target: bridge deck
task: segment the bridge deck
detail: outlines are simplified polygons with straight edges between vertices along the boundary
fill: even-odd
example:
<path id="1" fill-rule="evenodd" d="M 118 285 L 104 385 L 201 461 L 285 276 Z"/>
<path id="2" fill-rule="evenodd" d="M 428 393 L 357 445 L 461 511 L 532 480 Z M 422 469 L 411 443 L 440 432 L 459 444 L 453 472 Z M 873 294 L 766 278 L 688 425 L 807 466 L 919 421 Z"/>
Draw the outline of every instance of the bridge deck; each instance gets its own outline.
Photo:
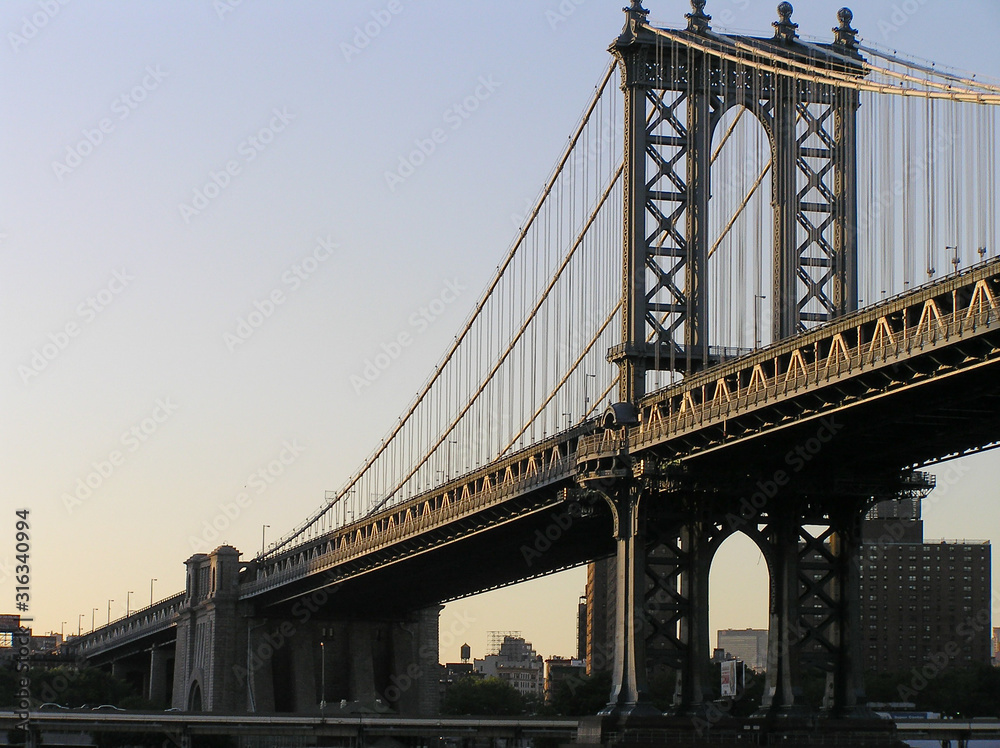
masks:
<path id="1" fill-rule="evenodd" d="M 697 466 L 734 485 L 757 476 L 736 474 L 726 466 L 737 462 L 767 472 L 787 465 L 796 448 L 809 445 L 825 417 L 839 432 L 837 440 L 809 456 L 810 470 L 897 474 L 901 469 L 995 446 L 1000 438 L 1000 380 L 994 371 L 1000 349 L 1000 261 L 992 260 L 725 364 L 704 371 L 648 396 L 639 405 L 639 424 L 625 435 L 621 430 L 599 430 L 596 421 L 571 429 L 409 500 L 248 566 L 240 595 L 261 605 L 283 604 L 306 592 L 336 585 L 350 593 L 352 579 L 366 578 L 343 602 L 361 606 L 368 597 L 391 593 L 401 606 L 426 605 L 572 566 L 612 551 L 607 510 L 598 503 L 572 505 L 578 465 L 629 455 L 648 455 Z M 174 599 L 141 620 L 122 621 L 82 639 L 82 652 L 94 653 L 162 630 Z M 397 580 L 417 574 L 422 584 L 400 586 Z"/>

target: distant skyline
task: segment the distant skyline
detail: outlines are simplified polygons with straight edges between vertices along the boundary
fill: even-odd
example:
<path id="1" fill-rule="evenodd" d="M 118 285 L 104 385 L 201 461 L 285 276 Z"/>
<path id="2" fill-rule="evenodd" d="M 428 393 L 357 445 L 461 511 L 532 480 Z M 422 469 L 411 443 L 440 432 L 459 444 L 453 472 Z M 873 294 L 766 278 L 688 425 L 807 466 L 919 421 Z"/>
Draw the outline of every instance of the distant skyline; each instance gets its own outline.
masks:
<path id="1" fill-rule="evenodd" d="M 28 508 L 31 516 L 31 609 L 36 633 L 85 630 L 150 602 L 183 590 L 185 558 L 228 542 L 248 557 L 290 530 L 346 480 L 394 423 L 465 319 L 559 155 L 609 60 L 606 48 L 623 26 L 622 0 L 307 2 L 303 0 L 174 0 L 170 3 L 12 0 L 0 6 L 0 320 L 2 339 L 0 446 L 6 495 L 0 526 L 0 612 L 15 612 L 14 509 Z M 1000 77 L 1000 5 L 989 0 L 869 0 L 856 4 L 854 22 L 865 40 L 987 76 Z M 575 654 L 577 600 L 584 591 L 584 568 L 449 604 L 441 615 L 442 660 L 456 661 L 464 641 L 482 658 L 490 630 L 519 630 L 542 656 Z M 926 537 L 994 538 L 1000 525 L 996 488 L 1000 456 L 991 453 L 936 467 L 939 485 L 925 507 Z M 751 541 L 737 536 L 724 544 L 712 572 L 712 630 L 767 626 L 766 572 Z M 770 34 L 776 1 L 709 0 L 715 28 Z M 804 36 L 829 38 L 841 2 L 799 2 L 793 18 Z M 683 27 L 688 1 L 644 0 L 653 24 Z M 381 347 L 406 332 L 414 342 L 384 367 L 370 368 Z M 422 160 L 409 156 L 437 128 L 444 134 Z"/>

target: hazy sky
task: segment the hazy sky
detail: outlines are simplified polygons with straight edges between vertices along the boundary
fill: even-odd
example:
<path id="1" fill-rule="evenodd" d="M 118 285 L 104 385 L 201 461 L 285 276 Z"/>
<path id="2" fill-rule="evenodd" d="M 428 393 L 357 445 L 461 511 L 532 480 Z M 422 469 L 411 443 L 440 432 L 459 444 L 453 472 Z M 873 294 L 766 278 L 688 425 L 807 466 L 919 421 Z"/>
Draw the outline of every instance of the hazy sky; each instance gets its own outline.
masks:
<path id="1" fill-rule="evenodd" d="M 0 437 L 4 515 L 0 520 L 0 613 L 14 610 L 14 509 L 28 508 L 31 522 L 31 605 L 36 631 L 85 629 L 124 614 L 128 597 L 133 609 L 163 597 L 183 589 L 183 559 L 226 542 L 252 556 L 261 546 L 263 525 L 272 540 L 295 526 L 349 476 L 393 424 L 465 319 L 562 149 L 608 60 L 607 48 L 622 26 L 621 0 L 390 1 L 202 0 L 97 3 L 86 0 L 5 0 L 0 7 L 0 336 Z M 868 0 L 855 6 L 855 25 L 868 40 L 960 68 L 1000 77 L 1000 6 L 994 1 Z M 575 607 L 586 575 L 582 569 L 454 604 L 442 616 L 443 658 L 455 659 L 464 640 L 482 657 L 488 629 L 521 630 L 543 656 L 574 653 Z M 927 534 L 936 537 L 996 537 L 1000 522 L 996 488 L 1000 455 L 965 461 L 927 513 Z M 749 542 L 727 542 L 712 576 L 715 628 L 766 625 L 766 574 Z M 413 328 L 411 316 L 441 296 L 448 286 L 459 289 L 372 386 L 357 393 L 351 382 L 384 343 Z M 769 33 L 776 2 L 711 0 L 716 27 Z M 793 15 L 804 35 L 829 37 L 838 3 L 809 0 Z M 447 134 L 420 166 L 400 180 L 386 176 L 436 127 Z M 652 22 L 681 27 L 688 2 L 647 0 Z M 234 507 L 240 492 L 249 494 L 249 507 Z M 205 528 L 229 524 L 216 536 Z"/>

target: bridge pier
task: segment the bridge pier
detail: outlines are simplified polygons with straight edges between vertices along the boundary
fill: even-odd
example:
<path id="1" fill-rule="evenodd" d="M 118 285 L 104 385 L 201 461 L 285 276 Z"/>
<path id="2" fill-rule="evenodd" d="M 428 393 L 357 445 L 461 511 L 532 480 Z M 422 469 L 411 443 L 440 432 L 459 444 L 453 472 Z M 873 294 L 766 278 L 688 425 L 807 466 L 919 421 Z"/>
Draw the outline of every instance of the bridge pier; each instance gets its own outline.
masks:
<path id="1" fill-rule="evenodd" d="M 801 633 L 798 625 L 799 573 L 799 520 L 779 508 L 769 526 L 767 539 L 771 548 L 768 643 L 765 687 L 761 705 L 761 714 L 774 717 L 801 716 L 807 711 L 802 703 L 801 661 L 793 649 Z"/>
<path id="2" fill-rule="evenodd" d="M 374 620 L 346 619 L 350 612 L 337 610 L 336 598 L 319 600 L 317 595 L 292 603 L 290 609 L 263 616 L 255 614 L 249 602 L 239 602 L 239 551 L 225 545 L 208 554 L 197 554 L 188 559 L 186 597 L 178 615 L 172 706 L 189 711 L 316 712 L 325 700 L 328 712 L 343 700 L 351 710 L 396 712 L 406 716 L 434 716 L 438 710 L 438 605 L 397 618 Z M 165 662 L 154 648 L 150 661 L 152 671 L 147 678 L 151 695 L 158 680 L 162 682 Z"/>
<path id="3" fill-rule="evenodd" d="M 165 647 L 155 645 L 150 649 L 149 664 L 149 677 L 147 687 L 147 699 L 156 706 L 167 705 L 170 701 L 170 664 L 171 660 L 169 651 Z"/>
<path id="4" fill-rule="evenodd" d="M 244 708 L 243 687 L 238 681 L 238 672 L 235 668 L 246 648 L 245 630 L 238 620 L 238 592 L 239 552 L 231 546 L 221 546 L 209 554 L 195 554 L 186 561 L 187 571 L 185 600 L 178 613 L 173 695 L 171 706 L 189 711 L 239 711 Z"/>
<path id="5" fill-rule="evenodd" d="M 643 602 L 645 595 L 645 519 L 643 515 L 643 498 L 637 486 L 626 484 L 605 496 L 614 511 L 616 546 L 616 619 L 617 635 L 615 639 L 612 678 L 612 689 L 607 706 L 601 711 L 601 715 L 621 717 L 658 715 L 659 711 L 650 703 L 646 675 L 645 638 L 646 634 L 643 613 Z"/>

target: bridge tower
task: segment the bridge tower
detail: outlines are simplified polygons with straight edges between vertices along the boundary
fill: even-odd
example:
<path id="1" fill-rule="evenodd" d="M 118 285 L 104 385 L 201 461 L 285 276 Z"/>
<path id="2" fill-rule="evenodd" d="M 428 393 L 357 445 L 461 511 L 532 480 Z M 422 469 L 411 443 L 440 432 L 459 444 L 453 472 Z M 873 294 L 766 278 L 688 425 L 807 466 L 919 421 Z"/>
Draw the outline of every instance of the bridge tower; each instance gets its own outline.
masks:
<path id="1" fill-rule="evenodd" d="M 804 44 L 798 37 L 790 3 L 780 3 L 773 38 L 720 35 L 712 30 L 705 0 L 692 0 L 686 29 L 664 35 L 649 27 L 641 0 L 632 0 L 622 33 L 609 49 L 619 63 L 625 106 L 622 311 L 622 342 L 607 354 L 620 371 L 619 401 L 604 423 L 623 432 L 637 427 L 638 404 L 646 394 L 647 372 L 671 370 L 690 375 L 721 360 L 710 340 L 709 231 L 713 138 L 727 110 L 742 106 L 760 122 L 770 143 L 773 222 L 772 339 L 778 341 L 857 309 L 857 89 L 818 81 L 810 72 L 825 71 L 827 80 L 864 76 L 851 10 L 841 8 L 833 44 Z M 848 715 L 864 701 L 859 661 L 856 553 L 860 521 L 867 505 L 864 497 L 837 496 L 825 503 L 792 495 L 769 496 L 769 508 L 738 527 L 726 521 L 756 489 L 752 481 L 742 486 L 714 486 L 709 492 L 685 491 L 676 479 L 669 494 L 656 460 L 621 458 L 618 481 L 583 475 L 581 484 L 604 494 L 615 515 L 617 552 L 609 588 L 615 590 L 613 691 L 605 714 L 627 717 L 658 713 L 648 702 L 647 673 L 665 669 L 675 675 L 674 713 L 700 715 L 711 699 L 708 664 L 708 575 L 713 553 L 733 531 L 745 531 L 763 551 L 770 572 L 770 634 L 765 709 L 769 715 L 795 714 L 800 708 L 800 676 L 806 664 L 827 671 L 826 707 L 829 714 Z M 826 529 L 816 537 L 806 528 L 816 523 Z"/>
<path id="2" fill-rule="evenodd" d="M 774 230 L 772 299 L 773 339 L 779 340 L 857 309 L 857 171 L 856 114 L 859 104 L 857 90 L 809 81 L 810 68 L 852 77 L 863 75 L 851 10 L 841 9 L 834 45 L 800 44 L 788 1 L 780 4 L 773 39 L 715 35 L 703 0 L 693 0 L 686 31 L 667 38 L 652 33 L 641 0 L 632 0 L 624 30 L 610 48 L 620 66 L 625 105 L 622 325 L 622 343 L 608 354 L 621 370 L 620 401 L 633 403 L 645 394 L 645 372 L 672 369 L 690 374 L 719 359 L 709 341 L 709 205 L 712 189 L 713 136 L 725 113 L 735 107 L 745 107 L 763 126 L 771 147 Z M 763 56 L 774 70 L 803 73 L 801 77 L 782 75 L 753 64 Z"/>

